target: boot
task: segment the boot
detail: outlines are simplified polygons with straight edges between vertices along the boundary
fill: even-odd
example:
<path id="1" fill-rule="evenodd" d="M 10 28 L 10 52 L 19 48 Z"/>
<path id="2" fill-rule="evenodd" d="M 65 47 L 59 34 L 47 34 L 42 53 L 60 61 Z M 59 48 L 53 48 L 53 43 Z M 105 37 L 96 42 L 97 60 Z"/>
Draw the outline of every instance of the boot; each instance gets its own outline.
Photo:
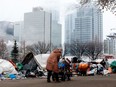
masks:
<path id="1" fill-rule="evenodd" d="M 51 82 L 48 78 L 47 81 L 49 84 Z"/>

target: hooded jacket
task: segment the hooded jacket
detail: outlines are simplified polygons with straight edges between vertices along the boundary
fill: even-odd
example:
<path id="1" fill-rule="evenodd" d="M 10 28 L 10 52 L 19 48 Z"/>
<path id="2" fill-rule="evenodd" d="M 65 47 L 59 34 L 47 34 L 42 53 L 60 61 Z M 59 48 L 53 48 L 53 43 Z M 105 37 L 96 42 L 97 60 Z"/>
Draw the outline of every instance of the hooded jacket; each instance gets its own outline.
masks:
<path id="1" fill-rule="evenodd" d="M 50 70 L 57 73 L 59 72 L 58 68 L 58 64 L 60 57 L 62 53 L 63 52 L 59 49 L 54 49 L 56 50 L 53 50 L 47 60 L 47 62 L 46 69 L 49 70 Z"/>

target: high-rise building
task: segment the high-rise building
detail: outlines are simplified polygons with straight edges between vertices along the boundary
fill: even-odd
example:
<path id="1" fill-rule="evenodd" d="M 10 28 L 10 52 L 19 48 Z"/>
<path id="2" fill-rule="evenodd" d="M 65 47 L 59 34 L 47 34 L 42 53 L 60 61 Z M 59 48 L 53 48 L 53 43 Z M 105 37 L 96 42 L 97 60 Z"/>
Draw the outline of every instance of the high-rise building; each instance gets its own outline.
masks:
<path id="1" fill-rule="evenodd" d="M 52 20 L 58 22 L 60 18 L 60 13 L 56 10 L 51 10 L 49 11 L 52 15 Z"/>
<path id="2" fill-rule="evenodd" d="M 50 10 L 50 12 L 52 15 L 52 30 L 51 37 L 52 35 L 51 40 L 51 41 L 54 46 L 61 47 L 62 39 L 62 26 L 59 22 L 60 16 L 59 12 L 56 10 Z"/>
<path id="3" fill-rule="evenodd" d="M 14 25 L 14 38 L 21 43 L 24 42 L 26 43 L 24 44 L 30 44 L 30 45 L 38 42 L 39 41 L 47 43 L 52 43 L 55 47 L 59 47 L 61 44 L 62 33 L 61 28 L 61 24 L 58 23 L 58 18 L 56 16 L 55 11 L 52 11 L 55 13 L 52 13 L 55 15 L 51 15 L 53 14 L 51 13 L 45 11 L 44 12 L 42 8 L 35 8 L 34 7 L 33 12 L 25 13 L 24 16 L 24 22 L 15 22 Z"/>
<path id="4" fill-rule="evenodd" d="M 24 29 L 22 31 L 22 40 L 29 44 L 37 43 L 39 41 L 47 43 L 52 43 L 50 42 L 51 40 L 51 25 L 52 23 L 51 18 L 51 14 L 47 12 L 46 12 L 41 8 L 37 7 L 32 9 L 34 10 L 31 12 L 25 13 L 24 16 Z"/>
<path id="5" fill-rule="evenodd" d="M 115 33 L 113 34 L 108 35 L 109 38 L 105 39 L 104 42 L 104 54 L 111 54 L 116 55 L 116 34 Z"/>
<path id="6" fill-rule="evenodd" d="M 61 47 L 62 36 L 62 32 L 61 28 L 62 28 L 61 24 L 60 24 L 56 21 L 52 21 L 52 30 L 51 37 L 51 41 L 54 46 Z"/>
<path id="7" fill-rule="evenodd" d="M 15 22 L 14 25 L 14 38 L 17 42 L 21 42 L 22 40 L 22 30 L 24 30 L 24 22 L 22 21 L 17 21 L 19 22 Z"/>
<path id="8" fill-rule="evenodd" d="M 64 34 L 65 39 L 64 42 L 67 43 L 71 43 L 73 30 L 75 29 L 75 19 L 77 16 L 76 12 L 78 11 L 74 11 L 74 12 L 66 16 L 65 23 L 65 31 L 64 29 L 65 33 L 65 36 Z"/>
<path id="9" fill-rule="evenodd" d="M 65 40 L 66 42 L 70 42 L 76 40 L 80 41 L 81 42 L 85 42 L 89 41 L 98 40 L 99 42 L 103 42 L 103 29 L 102 24 L 103 26 L 102 19 L 103 19 L 101 11 L 97 8 L 92 5 L 91 5 L 87 7 L 82 7 L 76 11 L 71 14 L 70 13 L 67 17 L 66 20 L 68 21 L 64 22 L 66 23 L 65 27 L 66 26 L 65 30 L 67 31 L 65 34 Z M 67 19 L 71 19 L 69 20 L 67 20 Z M 77 16 L 74 16 L 75 15 Z"/>

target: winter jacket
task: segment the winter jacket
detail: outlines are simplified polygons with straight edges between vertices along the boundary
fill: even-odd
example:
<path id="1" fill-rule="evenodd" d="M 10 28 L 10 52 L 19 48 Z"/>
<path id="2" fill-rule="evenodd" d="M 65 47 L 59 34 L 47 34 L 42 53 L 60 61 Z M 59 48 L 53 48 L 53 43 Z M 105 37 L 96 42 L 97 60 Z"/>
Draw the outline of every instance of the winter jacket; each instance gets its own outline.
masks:
<path id="1" fill-rule="evenodd" d="M 46 69 L 49 70 L 50 70 L 57 73 L 59 72 L 58 68 L 58 64 L 61 54 L 61 50 L 57 49 L 53 50 L 47 60 L 47 62 Z"/>

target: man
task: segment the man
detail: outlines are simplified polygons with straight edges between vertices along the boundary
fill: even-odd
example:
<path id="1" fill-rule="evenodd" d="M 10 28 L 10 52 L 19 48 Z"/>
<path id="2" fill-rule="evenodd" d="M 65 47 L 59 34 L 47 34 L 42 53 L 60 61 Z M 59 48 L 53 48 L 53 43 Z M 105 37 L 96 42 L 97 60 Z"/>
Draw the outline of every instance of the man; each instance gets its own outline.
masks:
<path id="1" fill-rule="evenodd" d="M 47 66 L 46 64 L 47 74 L 47 82 L 51 82 L 50 77 L 51 79 L 52 74 L 52 72 L 55 79 L 57 83 L 58 81 L 59 83 L 58 72 L 59 74 L 58 64 L 60 57 L 62 54 L 62 49 L 57 49 L 53 50 L 47 60 Z"/>

